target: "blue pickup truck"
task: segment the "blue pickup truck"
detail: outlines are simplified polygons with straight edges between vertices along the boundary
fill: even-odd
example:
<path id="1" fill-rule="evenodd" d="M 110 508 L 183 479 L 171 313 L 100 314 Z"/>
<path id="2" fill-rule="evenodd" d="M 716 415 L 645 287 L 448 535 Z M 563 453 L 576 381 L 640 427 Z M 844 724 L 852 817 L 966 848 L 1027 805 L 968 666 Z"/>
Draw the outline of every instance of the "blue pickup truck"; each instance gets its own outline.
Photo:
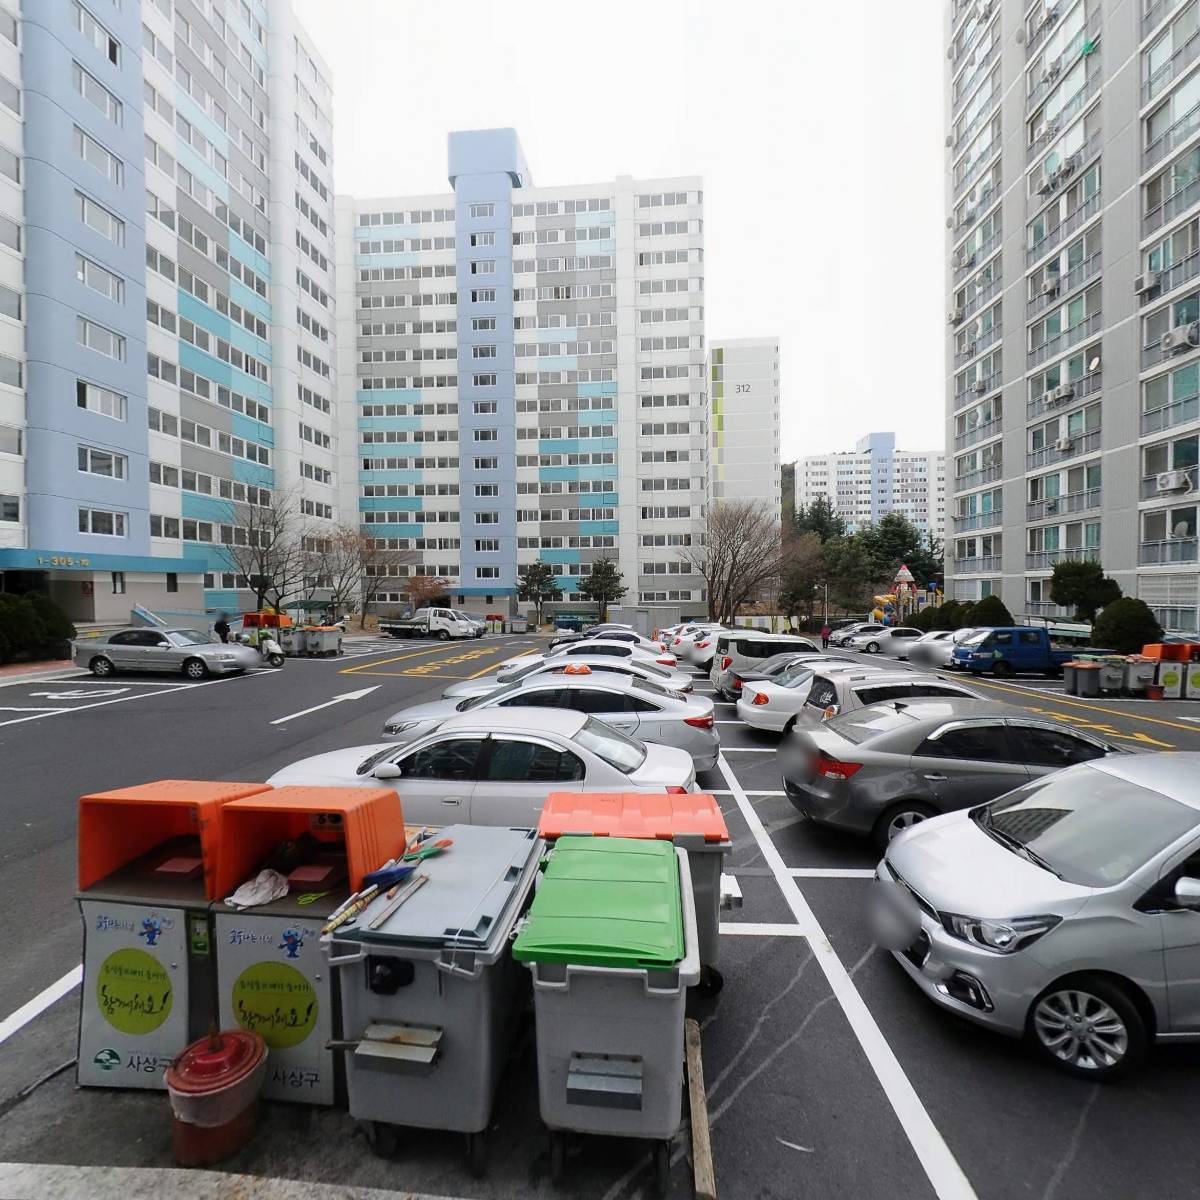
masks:
<path id="1" fill-rule="evenodd" d="M 1076 651 L 1069 649 L 1057 649 L 1052 646 L 1047 629 L 1037 626 L 982 628 L 955 647 L 949 666 L 975 674 L 989 673 L 996 676 L 1007 676 L 1020 672 L 1040 672 L 1053 677 L 1060 674 L 1064 663 L 1071 660 Z"/>

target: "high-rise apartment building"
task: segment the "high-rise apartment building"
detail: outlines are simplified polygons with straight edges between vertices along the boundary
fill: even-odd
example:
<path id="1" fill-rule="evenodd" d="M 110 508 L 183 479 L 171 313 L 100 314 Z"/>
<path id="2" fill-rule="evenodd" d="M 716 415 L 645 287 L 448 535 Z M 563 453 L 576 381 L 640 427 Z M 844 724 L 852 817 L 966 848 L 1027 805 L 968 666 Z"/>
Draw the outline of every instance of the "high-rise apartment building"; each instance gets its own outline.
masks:
<path id="1" fill-rule="evenodd" d="M 283 0 L 40 0 L 21 9 L 4 0 L 0 12 L 0 567 L 5 588 L 45 587 L 78 619 L 119 619 L 136 602 L 167 609 L 240 608 L 251 594 L 221 547 L 245 541 L 249 510 L 286 494 L 318 537 L 336 518 L 330 75 Z"/>
<path id="2" fill-rule="evenodd" d="M 901 513 L 920 530 L 941 540 L 945 531 L 945 455 L 937 451 L 908 451 L 895 449 L 895 433 L 878 431 L 860 438 L 854 451 L 803 457 L 794 464 L 796 509 L 807 506 L 819 497 L 828 499 L 851 533 L 878 520 L 888 512 Z"/>
<path id="3" fill-rule="evenodd" d="M 628 177 L 587 185 L 536 188 L 514 130 L 453 132 L 449 140 L 449 191 L 421 196 L 337 199 L 337 309 L 340 328 L 338 369 L 341 507 L 359 512 L 363 528 L 381 551 L 406 552 L 414 561 L 391 564 L 397 583 L 380 598 L 399 602 L 413 574 L 443 577 L 453 602 L 496 610 L 514 608 L 518 570 L 536 558 L 552 564 L 569 601 L 598 558 L 616 558 L 632 600 L 647 604 L 702 600 L 703 583 L 679 557 L 700 536 L 708 483 L 704 366 L 703 193 L 698 177 L 636 181 Z"/>
<path id="4" fill-rule="evenodd" d="M 709 461 L 711 498 L 716 501 L 748 501 L 764 505 L 773 515 L 780 516 L 780 373 L 778 337 L 711 341 L 706 374 L 709 392 Z"/>
<path id="5" fill-rule="evenodd" d="M 1128 595 L 1141 596 L 1169 628 L 1196 631 L 1200 602 L 1197 557 L 1200 318 L 1200 43 L 1195 0 L 1060 0 L 1028 4 L 959 0 L 947 6 L 948 226 L 947 440 L 953 451 L 947 593 L 960 600 L 999 593 L 1012 611 L 1067 616 L 1049 602 L 1050 571 L 1060 561 L 1094 558 Z"/>

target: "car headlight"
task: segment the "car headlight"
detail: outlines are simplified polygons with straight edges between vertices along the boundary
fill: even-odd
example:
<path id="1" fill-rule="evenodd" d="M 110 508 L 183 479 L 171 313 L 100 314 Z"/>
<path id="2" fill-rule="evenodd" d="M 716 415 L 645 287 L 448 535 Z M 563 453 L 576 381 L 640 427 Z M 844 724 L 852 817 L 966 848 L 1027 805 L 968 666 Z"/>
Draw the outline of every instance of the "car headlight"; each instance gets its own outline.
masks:
<path id="1" fill-rule="evenodd" d="M 417 721 L 390 721 L 385 723 L 383 729 L 384 735 L 395 735 L 406 731 L 416 726 Z"/>
<path id="2" fill-rule="evenodd" d="M 236 661 L 237 655 L 227 652 L 219 653 L 214 656 L 218 661 Z"/>
<path id="3" fill-rule="evenodd" d="M 1027 947 L 1050 931 L 1063 919 L 1059 916 L 1050 914 L 1004 920 L 992 920 L 944 912 L 938 915 L 946 932 L 962 940 L 1000 954 L 1010 954 Z"/>

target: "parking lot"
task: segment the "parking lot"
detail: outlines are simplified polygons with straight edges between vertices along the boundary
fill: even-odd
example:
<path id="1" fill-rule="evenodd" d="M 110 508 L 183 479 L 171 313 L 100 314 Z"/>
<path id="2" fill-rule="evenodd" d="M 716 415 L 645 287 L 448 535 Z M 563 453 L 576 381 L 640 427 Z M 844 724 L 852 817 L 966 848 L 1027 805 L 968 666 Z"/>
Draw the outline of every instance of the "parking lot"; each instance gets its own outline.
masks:
<path id="1" fill-rule="evenodd" d="M 727 983 L 719 999 L 691 1001 L 700 1023 L 718 1189 L 722 1197 L 1113 1197 L 1191 1194 L 1200 1159 L 1189 1121 L 1200 1048 L 1159 1049 L 1141 1075 L 1120 1086 L 1087 1084 L 1049 1070 L 1021 1046 L 957 1022 L 930 1006 L 868 935 L 862 903 L 876 857 L 867 843 L 816 829 L 801 819 L 781 791 L 773 736 L 756 734 L 739 723 L 732 705 L 717 703 L 722 761 L 699 782 L 718 796 L 735 845 L 725 870 L 737 878 L 744 904 L 723 914 L 721 965 Z M 88 677 L 0 688 L 0 751 L 6 764 L 5 896 L 0 933 L 11 968 L 0 985 L 0 1161 L 84 1167 L 94 1195 L 104 1195 L 110 1166 L 161 1168 L 161 1185 L 186 1193 L 189 1177 L 172 1169 L 166 1099 L 160 1094 L 75 1090 L 71 1068 L 78 1005 L 70 974 L 79 961 L 80 925 L 73 898 L 75 800 L 80 793 L 162 777 L 258 779 L 299 756 L 376 740 L 382 719 L 397 708 L 435 696 L 447 682 L 484 673 L 505 657 L 538 648 L 534 637 L 450 644 L 356 643 L 344 659 L 289 662 L 283 670 L 200 684 L 113 681 L 101 697 Z M 257 1139 L 226 1168 L 266 1177 L 469 1197 L 579 1196 L 615 1200 L 651 1195 L 648 1158 L 637 1144 L 582 1139 L 570 1149 L 565 1188 L 552 1188 L 527 1040 L 508 1067 L 490 1136 L 490 1166 L 482 1181 L 468 1175 L 459 1138 L 422 1132 L 404 1140 L 394 1162 L 374 1158 L 344 1111 L 268 1104 Z M 1187 704 L 1076 700 L 1050 681 L 986 683 L 1003 700 L 1057 715 L 1144 750 L 1200 749 L 1200 731 Z M 676 1148 L 671 1195 L 691 1195 L 686 1136 Z"/>

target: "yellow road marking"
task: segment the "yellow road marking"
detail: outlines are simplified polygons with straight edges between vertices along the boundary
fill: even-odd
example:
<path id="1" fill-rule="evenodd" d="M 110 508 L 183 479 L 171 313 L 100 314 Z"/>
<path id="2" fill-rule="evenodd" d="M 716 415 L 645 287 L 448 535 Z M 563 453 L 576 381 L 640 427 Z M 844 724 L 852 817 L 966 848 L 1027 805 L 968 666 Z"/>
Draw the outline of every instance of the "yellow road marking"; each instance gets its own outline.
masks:
<path id="1" fill-rule="evenodd" d="M 1200 732 L 1199 727 L 1162 718 L 1149 717 L 1055 696 L 1054 703 L 1094 711 L 1125 718 L 1129 720 L 1155 724 L 1183 730 L 1193 733 Z M 996 683 L 988 682 L 975 678 L 964 680 L 970 686 L 988 687 L 1022 696 L 1027 699 L 1036 699 L 1036 692 Z"/>
<path id="2" fill-rule="evenodd" d="M 487 673 L 492 670 L 495 664 L 489 664 L 489 665 L 474 673 L 466 677 L 468 679 L 475 679 Z M 510 657 L 518 658 L 535 653 L 538 647 L 532 647 Z"/>
<path id="3" fill-rule="evenodd" d="M 447 648 L 444 642 L 421 650 L 376 661 L 349 668 L 342 669 L 339 673 L 367 673 L 369 668 L 406 660 L 434 653 L 444 653 Z"/>

